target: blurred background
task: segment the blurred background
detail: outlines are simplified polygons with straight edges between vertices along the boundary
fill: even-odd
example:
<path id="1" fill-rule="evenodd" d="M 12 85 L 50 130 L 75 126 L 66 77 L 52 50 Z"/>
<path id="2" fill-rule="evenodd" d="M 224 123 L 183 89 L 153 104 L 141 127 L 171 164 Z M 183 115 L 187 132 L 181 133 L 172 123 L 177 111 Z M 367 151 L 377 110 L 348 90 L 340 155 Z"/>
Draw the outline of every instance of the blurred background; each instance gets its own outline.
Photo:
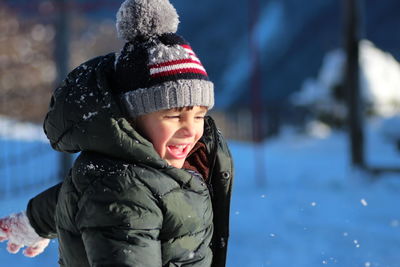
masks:
<path id="1" fill-rule="evenodd" d="M 232 233 L 227 266 L 322 266 L 326 265 L 400 267 L 400 212 L 396 205 L 400 199 L 400 67 L 400 0 L 310 0 L 306 2 L 295 0 L 204 0 L 200 2 L 171 0 L 180 15 L 179 33 L 187 39 L 202 61 L 216 87 L 216 106 L 211 112 L 231 146 L 236 166 L 236 180 L 231 209 Z M 122 1 L 107 0 L 0 0 L 0 180 L 0 216 L 25 209 L 27 200 L 45 188 L 60 181 L 72 162 L 73 156 L 60 154 L 51 149 L 41 129 L 52 91 L 68 72 L 93 57 L 119 51 L 124 43 L 116 37 L 115 15 Z M 14 266 L 54 266 L 57 261 L 57 244 L 54 240 L 48 251 L 34 259 L 26 259 L 20 255 L 8 255 L 2 243 L 0 249 L 0 262 L 13 262 Z"/>

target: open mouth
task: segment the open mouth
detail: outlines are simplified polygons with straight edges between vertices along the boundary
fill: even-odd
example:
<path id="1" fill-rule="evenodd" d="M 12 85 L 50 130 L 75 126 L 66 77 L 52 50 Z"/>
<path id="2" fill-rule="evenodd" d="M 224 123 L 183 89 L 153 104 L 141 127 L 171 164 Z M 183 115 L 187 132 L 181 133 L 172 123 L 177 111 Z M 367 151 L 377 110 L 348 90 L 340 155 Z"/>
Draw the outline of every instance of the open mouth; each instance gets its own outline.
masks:
<path id="1" fill-rule="evenodd" d="M 177 145 L 168 145 L 167 148 L 170 155 L 171 156 L 174 158 L 178 159 L 182 159 L 186 157 L 190 150 L 190 145 L 188 144 L 181 144 Z"/>

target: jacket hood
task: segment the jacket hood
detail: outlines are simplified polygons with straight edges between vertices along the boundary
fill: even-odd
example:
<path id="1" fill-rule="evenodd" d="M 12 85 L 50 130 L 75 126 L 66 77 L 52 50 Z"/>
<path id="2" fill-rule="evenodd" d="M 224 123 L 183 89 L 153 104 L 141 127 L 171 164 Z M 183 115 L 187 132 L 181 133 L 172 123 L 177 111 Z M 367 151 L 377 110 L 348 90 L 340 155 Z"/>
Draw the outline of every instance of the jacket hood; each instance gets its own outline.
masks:
<path id="1" fill-rule="evenodd" d="M 159 167 L 167 166 L 167 162 L 160 158 L 151 143 L 134 130 L 128 121 L 124 118 L 123 113 L 119 105 L 118 96 L 113 94 L 112 85 L 112 77 L 114 69 L 115 53 L 95 58 L 81 65 L 72 71 L 57 89 L 53 93 L 49 109 L 44 122 L 44 131 L 54 149 L 62 152 L 75 153 L 81 151 L 89 151 L 101 153 L 118 158 L 122 158 L 138 162 L 146 160 L 146 164 L 155 165 Z"/>

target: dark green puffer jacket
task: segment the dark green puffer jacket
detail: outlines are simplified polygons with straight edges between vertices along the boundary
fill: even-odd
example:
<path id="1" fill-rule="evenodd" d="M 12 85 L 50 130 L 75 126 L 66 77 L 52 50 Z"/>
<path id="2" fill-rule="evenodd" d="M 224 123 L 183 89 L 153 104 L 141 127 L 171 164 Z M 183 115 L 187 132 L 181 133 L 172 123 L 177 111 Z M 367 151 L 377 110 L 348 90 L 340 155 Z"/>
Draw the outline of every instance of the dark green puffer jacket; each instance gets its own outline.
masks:
<path id="1" fill-rule="evenodd" d="M 112 54 L 89 61 L 72 71 L 60 87 L 54 92 L 44 125 L 45 131 L 54 149 L 66 152 L 81 152 L 64 182 L 49 189 L 31 200 L 28 205 L 27 214 L 34 229 L 43 237 L 59 239 L 61 266 L 148 266 L 225 266 L 229 227 L 229 212 L 233 170 L 231 155 L 225 142 L 210 117 L 206 117 L 204 134 L 200 141 L 206 145 L 210 165 L 210 176 L 206 183 L 200 176 L 182 169 L 171 167 L 157 154 L 151 143 L 138 134 L 127 121 L 119 107 L 117 98 L 112 92 L 113 67 L 115 55 Z"/>

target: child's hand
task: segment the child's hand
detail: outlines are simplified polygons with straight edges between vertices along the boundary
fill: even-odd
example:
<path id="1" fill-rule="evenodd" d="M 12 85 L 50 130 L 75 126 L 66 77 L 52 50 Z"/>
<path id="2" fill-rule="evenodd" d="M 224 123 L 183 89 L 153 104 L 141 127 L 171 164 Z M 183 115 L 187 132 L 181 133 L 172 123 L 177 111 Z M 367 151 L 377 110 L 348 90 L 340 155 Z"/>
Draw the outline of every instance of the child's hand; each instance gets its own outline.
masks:
<path id="1" fill-rule="evenodd" d="M 8 240 L 7 249 L 10 253 L 16 254 L 22 247 L 27 246 L 23 253 L 28 257 L 34 257 L 43 252 L 46 247 L 48 246 L 50 239 L 46 239 L 41 237 L 37 235 L 35 231 L 30 224 L 25 212 L 20 213 L 11 215 L 0 219 L 0 242 Z"/>

